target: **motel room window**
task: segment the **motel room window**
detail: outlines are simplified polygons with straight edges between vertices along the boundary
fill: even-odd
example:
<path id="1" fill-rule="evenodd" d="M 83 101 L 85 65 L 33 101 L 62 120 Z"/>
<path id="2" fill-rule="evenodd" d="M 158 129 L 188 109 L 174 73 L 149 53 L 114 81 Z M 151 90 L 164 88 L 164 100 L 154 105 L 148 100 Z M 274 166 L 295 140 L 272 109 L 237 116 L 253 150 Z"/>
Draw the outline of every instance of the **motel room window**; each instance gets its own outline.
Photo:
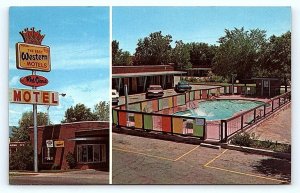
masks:
<path id="1" fill-rule="evenodd" d="M 144 85 L 145 77 L 139 77 L 136 79 L 138 79 L 137 83 L 138 81 L 138 86 L 143 86 Z"/>
<path id="2" fill-rule="evenodd" d="M 80 163 L 95 163 L 106 162 L 106 148 L 105 144 L 84 144 L 82 145 L 78 145 L 77 148 L 77 161 Z"/>

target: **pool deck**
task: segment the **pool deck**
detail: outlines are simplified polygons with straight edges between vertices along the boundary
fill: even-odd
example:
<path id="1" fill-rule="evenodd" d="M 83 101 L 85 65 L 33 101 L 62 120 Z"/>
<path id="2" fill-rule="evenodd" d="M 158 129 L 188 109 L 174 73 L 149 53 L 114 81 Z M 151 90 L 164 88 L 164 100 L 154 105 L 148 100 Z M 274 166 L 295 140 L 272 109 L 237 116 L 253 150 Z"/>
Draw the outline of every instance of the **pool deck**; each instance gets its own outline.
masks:
<path id="1" fill-rule="evenodd" d="M 291 107 L 290 105 L 277 113 L 272 117 L 265 121 L 263 123 L 249 131 L 252 133 L 255 133 L 259 140 L 270 140 L 274 142 L 276 142 L 276 141 L 280 143 L 291 144 Z"/>
<path id="2" fill-rule="evenodd" d="M 250 97 L 246 97 L 242 95 L 222 95 L 216 98 L 217 99 L 235 99 L 244 100 L 259 101 L 263 102 L 267 102 L 271 99 L 265 98 L 258 98 Z"/>

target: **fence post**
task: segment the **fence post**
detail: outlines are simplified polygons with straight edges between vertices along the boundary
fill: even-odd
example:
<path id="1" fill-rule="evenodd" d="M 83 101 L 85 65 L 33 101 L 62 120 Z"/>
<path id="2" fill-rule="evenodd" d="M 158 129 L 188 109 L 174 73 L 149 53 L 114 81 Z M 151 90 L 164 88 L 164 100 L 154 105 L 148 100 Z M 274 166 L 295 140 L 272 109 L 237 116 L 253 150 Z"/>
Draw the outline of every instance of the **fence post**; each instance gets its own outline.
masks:
<path id="1" fill-rule="evenodd" d="M 116 127 L 119 128 L 120 127 L 119 124 L 119 111 L 117 111 L 117 122 Z"/>
<path id="2" fill-rule="evenodd" d="M 144 113 L 142 113 L 142 129 L 145 130 L 144 123 Z"/>
<path id="3" fill-rule="evenodd" d="M 204 140 L 208 137 L 206 135 L 207 131 L 206 133 L 207 125 L 205 117 L 204 119 L 204 123 L 203 127 L 204 125 L 203 132 L 203 138 Z"/>
<path id="4" fill-rule="evenodd" d="M 202 89 L 200 89 L 199 92 L 200 96 L 199 97 L 200 101 L 202 98 Z"/>
<path id="5" fill-rule="evenodd" d="M 274 100 L 272 100 L 272 113 L 274 110 Z"/>
<path id="6" fill-rule="evenodd" d="M 264 118 L 266 114 L 266 104 L 264 104 Z"/>
<path id="7" fill-rule="evenodd" d="M 256 109 L 254 109 L 254 116 L 253 123 L 257 122 L 256 121 Z"/>
<path id="8" fill-rule="evenodd" d="M 221 120 L 221 143 L 223 140 L 223 132 L 224 134 L 223 129 L 223 124 L 224 120 Z"/>
<path id="9" fill-rule="evenodd" d="M 225 120 L 221 120 L 221 142 L 227 142 L 227 137 L 228 139 L 227 132 L 227 121 Z"/>
<path id="10" fill-rule="evenodd" d="M 244 116 L 242 114 L 241 119 L 241 129 L 243 129 L 243 118 Z"/>
<path id="11" fill-rule="evenodd" d="M 225 141 L 226 143 L 228 139 L 227 130 L 227 121 L 225 121 Z"/>
<path id="12" fill-rule="evenodd" d="M 171 116 L 171 133 L 173 136 L 173 116 Z"/>

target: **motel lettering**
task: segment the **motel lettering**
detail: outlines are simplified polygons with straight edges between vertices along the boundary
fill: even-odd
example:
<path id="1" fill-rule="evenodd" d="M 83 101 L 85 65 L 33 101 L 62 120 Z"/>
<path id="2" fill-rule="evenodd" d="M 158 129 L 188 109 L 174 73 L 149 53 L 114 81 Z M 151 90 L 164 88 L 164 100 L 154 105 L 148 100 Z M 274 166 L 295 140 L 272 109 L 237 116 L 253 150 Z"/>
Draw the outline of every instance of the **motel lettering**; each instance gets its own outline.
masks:
<path id="1" fill-rule="evenodd" d="M 14 88 L 10 90 L 10 102 L 15 103 L 29 104 L 48 105 L 56 106 L 59 105 L 59 101 L 58 92 L 46 91 L 38 90 L 20 89 L 16 89 Z"/>

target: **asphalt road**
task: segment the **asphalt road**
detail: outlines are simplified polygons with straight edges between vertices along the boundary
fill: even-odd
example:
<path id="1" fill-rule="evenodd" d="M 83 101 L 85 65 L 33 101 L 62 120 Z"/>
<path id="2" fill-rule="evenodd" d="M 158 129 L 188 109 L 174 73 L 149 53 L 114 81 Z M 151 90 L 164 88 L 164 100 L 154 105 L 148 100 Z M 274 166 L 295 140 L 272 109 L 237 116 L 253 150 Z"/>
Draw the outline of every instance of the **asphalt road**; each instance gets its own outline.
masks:
<path id="1" fill-rule="evenodd" d="M 202 147 L 195 145 L 179 143 L 174 142 L 140 137 L 113 133 L 113 152 L 112 156 L 113 163 L 112 180 L 113 184 L 288 184 L 291 180 L 291 165 L 290 161 L 282 159 L 277 159 L 272 157 L 241 152 L 237 151 L 221 149 L 221 150 Z"/>
<path id="2" fill-rule="evenodd" d="M 35 175 L 30 175 L 18 174 L 10 175 L 9 179 L 9 183 L 12 185 L 93 185 L 108 184 L 109 182 L 109 173 L 107 172 L 91 170 L 83 170 L 81 171 L 64 172 L 60 173 L 39 173 Z"/>

